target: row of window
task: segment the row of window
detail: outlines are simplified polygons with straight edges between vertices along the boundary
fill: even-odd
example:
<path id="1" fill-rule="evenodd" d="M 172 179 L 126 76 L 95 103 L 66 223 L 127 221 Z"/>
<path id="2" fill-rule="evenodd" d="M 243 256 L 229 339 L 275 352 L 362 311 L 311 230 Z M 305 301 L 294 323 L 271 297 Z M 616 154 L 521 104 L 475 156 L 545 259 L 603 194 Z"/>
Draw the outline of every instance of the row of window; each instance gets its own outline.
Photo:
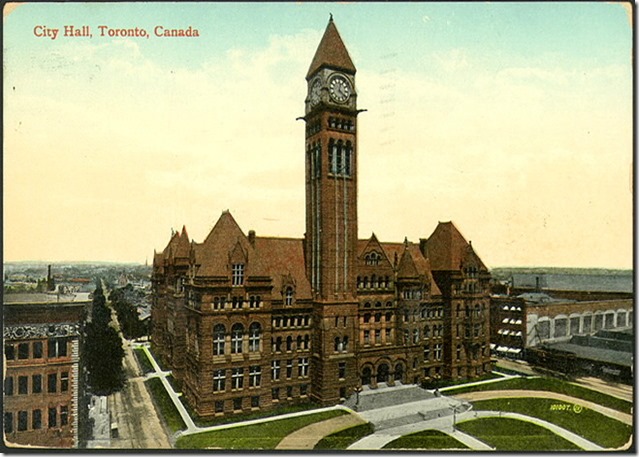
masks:
<path id="1" fill-rule="evenodd" d="M 375 302 L 375 308 L 379 308 L 382 307 L 382 303 L 378 301 L 379 302 Z M 372 306 L 370 302 L 366 302 L 364 305 L 364 308 L 371 308 Z M 386 307 L 391 307 L 393 306 L 393 302 L 389 301 L 387 302 L 386 303 Z"/>
<path id="2" fill-rule="evenodd" d="M 306 328 L 310 326 L 310 315 L 306 315 L 302 316 L 277 316 L 273 317 L 272 322 L 273 328 Z"/>
<path id="3" fill-rule="evenodd" d="M 295 393 L 295 386 L 287 386 L 285 389 L 285 398 L 280 397 L 282 396 L 281 388 L 277 387 L 272 388 L 271 391 L 272 401 L 277 402 L 283 399 L 287 399 L 290 400 L 297 396 L 300 397 L 306 397 L 308 394 L 308 384 L 303 384 L 299 386 L 299 393 Z M 249 397 L 237 397 L 226 401 L 230 404 L 233 411 L 240 411 L 244 408 L 245 398 L 249 398 Z M 250 399 L 250 407 L 254 409 L 261 407 L 261 400 L 260 396 L 251 396 Z M 225 404 L 225 400 L 215 401 L 215 413 L 218 414 L 224 413 Z"/>
<path id="4" fill-rule="evenodd" d="M 237 323 L 232 326 L 229 341 L 227 339 L 226 327 L 222 324 L 216 324 L 213 329 L 213 355 L 224 355 L 230 346 L 230 353 L 242 353 L 244 349 L 245 336 L 248 342 L 248 352 L 259 352 L 261 339 L 261 325 L 255 321 L 249 327 L 248 333 L 246 336 L 244 327 L 241 323 Z"/>
<path id="5" fill-rule="evenodd" d="M 234 309 L 241 309 L 247 307 L 252 309 L 256 309 L 262 307 L 263 303 L 260 295 L 256 296 L 250 295 L 247 301 L 245 297 L 238 296 L 234 296 L 230 297 L 230 301 L 227 297 L 219 297 L 217 296 L 213 298 L 212 306 L 213 310 Z"/>
<path id="6" fill-rule="evenodd" d="M 357 277 L 357 289 L 389 289 L 393 287 L 393 282 L 388 275 L 383 277 L 380 276 L 372 275 L 369 281 L 369 276 L 364 276 L 363 278 L 360 276 Z"/>
<path id="7" fill-rule="evenodd" d="M 371 332 L 370 330 L 365 330 L 362 332 L 361 343 L 366 346 L 372 345 L 373 344 L 377 345 L 382 344 L 392 344 L 393 341 L 392 336 L 392 329 L 386 328 L 383 333 L 380 329 L 375 330 Z M 370 339 L 373 334 L 374 340 Z M 384 335 L 384 338 L 381 336 Z"/>
<path id="8" fill-rule="evenodd" d="M 437 319 L 443 318 L 444 311 L 442 306 L 430 306 L 424 305 L 419 308 L 415 308 L 411 309 L 405 308 L 403 311 L 403 322 L 414 322 L 420 319 L 436 318 Z"/>
<path id="9" fill-rule="evenodd" d="M 349 119 L 345 119 L 337 117 L 329 117 L 328 124 L 329 128 L 347 131 L 351 132 L 355 131 L 355 126 L 353 121 Z"/>
<path id="10" fill-rule="evenodd" d="M 353 148 L 350 141 L 343 142 L 342 140 L 337 140 L 329 139 L 329 153 L 328 157 L 330 174 L 337 176 L 343 176 L 347 177 L 351 176 L 352 168 L 352 162 Z"/>
<path id="11" fill-rule="evenodd" d="M 40 374 L 34 374 L 30 376 L 7 376 L 4 380 L 4 392 L 5 396 L 36 394 L 43 393 L 43 376 Z M 67 392 L 69 389 L 69 371 L 58 373 L 49 373 L 46 379 L 47 393 Z M 17 389 L 15 383 L 17 377 Z M 31 384 L 31 388 L 29 390 L 29 384 Z"/>
<path id="12" fill-rule="evenodd" d="M 40 408 L 29 411 L 23 410 L 16 413 L 11 411 L 4 411 L 4 430 L 7 434 L 16 431 L 41 430 L 43 427 L 54 428 L 66 426 L 69 424 L 69 409 L 68 405 L 61 405 L 48 408 L 47 424 L 43 423 L 43 412 Z M 31 420 L 28 419 L 30 414 Z"/>
<path id="13" fill-rule="evenodd" d="M 68 338 L 51 338 L 45 341 L 39 341 L 15 343 L 7 343 L 4 347 L 6 360 L 24 360 L 32 358 L 35 359 L 40 359 L 44 357 L 44 348 L 45 342 L 47 347 L 47 357 L 50 358 L 67 357 L 68 353 Z"/>
<path id="14" fill-rule="evenodd" d="M 228 373 L 230 372 L 230 382 L 231 390 L 240 390 L 244 388 L 245 380 L 245 371 L 244 367 L 237 367 L 229 370 L 225 369 L 214 370 L 213 375 L 213 392 L 226 392 L 227 388 Z M 282 379 L 282 370 L 285 369 L 286 379 L 291 379 L 293 375 L 294 363 L 294 359 L 288 359 L 283 367 L 281 360 L 273 360 L 271 364 L 271 378 L 273 382 Z M 248 367 L 248 388 L 256 388 L 261 386 L 262 374 L 262 367 L 258 365 Z M 297 367 L 297 377 L 307 377 L 309 373 L 309 357 L 298 358 Z"/>
<path id="15" fill-rule="evenodd" d="M 463 308 L 461 304 L 458 304 L 456 310 L 456 317 L 481 317 L 484 315 L 486 308 L 486 304 L 475 304 L 473 308 L 472 306 L 467 304 Z"/>
<path id="16" fill-rule="evenodd" d="M 551 337 L 563 337 L 574 334 L 583 333 L 618 327 L 626 327 L 628 322 L 631 322 L 632 312 L 617 312 L 616 317 L 614 312 L 603 314 L 586 315 L 581 317 L 563 318 L 554 318 L 554 333 Z M 550 338 L 550 320 L 541 320 L 537 325 L 539 336 L 542 339 Z"/>
<path id="17" fill-rule="evenodd" d="M 294 342 L 292 335 L 287 336 L 285 341 L 281 336 L 271 338 L 272 352 L 278 353 L 283 351 L 283 343 L 285 342 L 285 351 L 288 352 L 306 350 L 310 350 L 310 336 L 311 335 L 307 334 L 303 336 L 299 335 L 298 334 Z"/>
<path id="18" fill-rule="evenodd" d="M 382 258 L 382 255 L 378 253 L 373 251 L 374 252 L 367 253 L 365 256 L 365 264 L 369 266 L 378 266 Z"/>

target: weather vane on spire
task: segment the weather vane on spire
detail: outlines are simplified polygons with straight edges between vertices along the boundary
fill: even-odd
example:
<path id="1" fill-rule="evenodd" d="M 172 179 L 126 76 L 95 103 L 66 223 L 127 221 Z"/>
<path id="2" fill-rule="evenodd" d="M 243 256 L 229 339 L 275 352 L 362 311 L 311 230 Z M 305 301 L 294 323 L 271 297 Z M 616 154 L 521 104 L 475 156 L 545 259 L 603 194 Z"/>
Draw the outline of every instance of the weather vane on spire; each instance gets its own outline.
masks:
<path id="1" fill-rule="evenodd" d="M 333 21 L 333 17 L 332 13 L 329 13 L 330 17 L 329 18 L 329 22 L 332 22 Z"/>

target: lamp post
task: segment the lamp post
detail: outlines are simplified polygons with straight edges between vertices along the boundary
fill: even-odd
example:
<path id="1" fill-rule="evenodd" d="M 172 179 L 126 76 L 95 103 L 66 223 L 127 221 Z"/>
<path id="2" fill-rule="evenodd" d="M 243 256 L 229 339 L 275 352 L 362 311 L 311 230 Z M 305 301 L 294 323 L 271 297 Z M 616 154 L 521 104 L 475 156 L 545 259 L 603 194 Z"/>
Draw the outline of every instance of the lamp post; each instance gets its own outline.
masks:
<path id="1" fill-rule="evenodd" d="M 363 390 L 361 386 L 358 385 L 355 389 L 356 397 L 356 402 L 355 409 L 357 412 L 359 408 L 360 392 Z"/>

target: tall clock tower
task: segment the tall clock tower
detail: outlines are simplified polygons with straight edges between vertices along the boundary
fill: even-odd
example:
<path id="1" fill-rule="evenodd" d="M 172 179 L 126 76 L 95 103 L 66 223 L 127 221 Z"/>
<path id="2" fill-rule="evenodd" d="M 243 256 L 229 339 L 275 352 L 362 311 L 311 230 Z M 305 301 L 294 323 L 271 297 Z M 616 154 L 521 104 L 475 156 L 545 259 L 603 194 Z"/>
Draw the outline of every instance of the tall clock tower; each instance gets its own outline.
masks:
<path id="1" fill-rule="evenodd" d="M 355 77 L 356 69 L 331 17 L 306 76 L 308 88 L 305 104 L 306 138 L 306 222 L 305 249 L 307 274 L 315 298 L 313 318 L 313 356 L 311 362 L 313 377 L 312 396 L 322 403 L 333 403 L 352 394 L 358 379 L 355 356 L 357 316 L 356 279 L 357 231 L 357 114 Z"/>

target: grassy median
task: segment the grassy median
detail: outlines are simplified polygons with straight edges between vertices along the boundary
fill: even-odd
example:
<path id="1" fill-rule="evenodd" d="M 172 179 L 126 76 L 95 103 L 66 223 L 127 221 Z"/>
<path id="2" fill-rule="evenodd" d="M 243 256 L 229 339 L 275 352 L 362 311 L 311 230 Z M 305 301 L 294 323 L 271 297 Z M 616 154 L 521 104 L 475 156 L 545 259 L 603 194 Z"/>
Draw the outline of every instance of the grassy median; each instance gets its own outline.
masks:
<path id="1" fill-rule="evenodd" d="M 358 441 L 364 437 L 373 433 L 374 429 L 373 425 L 369 423 L 363 423 L 331 434 L 321 439 L 314 447 L 315 450 L 345 450 L 352 444 Z"/>
<path id="2" fill-rule="evenodd" d="M 156 377 L 145 381 L 150 391 L 155 404 L 159 410 L 160 414 L 170 431 L 173 433 L 186 428 L 186 426 L 172 400 L 164 387 L 160 378 Z"/>
<path id="3" fill-rule="evenodd" d="M 468 447 L 454 438 L 445 433 L 438 430 L 426 430 L 403 436 L 385 445 L 382 449 L 429 449 L 434 450 L 457 449 L 468 449 Z"/>

